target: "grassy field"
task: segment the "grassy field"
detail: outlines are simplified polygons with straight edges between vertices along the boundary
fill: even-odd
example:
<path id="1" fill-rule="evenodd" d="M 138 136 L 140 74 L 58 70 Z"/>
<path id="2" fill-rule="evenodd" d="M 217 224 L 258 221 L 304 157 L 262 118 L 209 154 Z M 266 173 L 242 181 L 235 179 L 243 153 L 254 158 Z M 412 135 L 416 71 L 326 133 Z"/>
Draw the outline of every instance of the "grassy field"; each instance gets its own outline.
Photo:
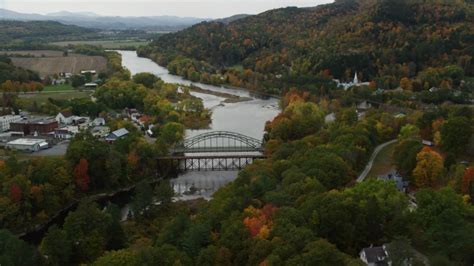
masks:
<path id="1" fill-rule="evenodd" d="M 393 143 L 383 148 L 377 156 L 374 161 L 373 166 L 367 177 L 370 178 L 375 178 L 379 176 L 379 175 L 383 175 L 389 172 L 396 167 L 393 164 L 392 156 L 394 149 L 397 144 L 398 143 Z"/>
<path id="2" fill-rule="evenodd" d="M 95 41 L 74 41 L 54 42 L 49 44 L 65 47 L 69 45 L 79 45 L 84 44 L 88 45 L 101 46 L 104 48 L 109 49 L 118 49 L 124 47 L 137 47 L 141 46 L 146 45 L 150 42 L 149 41 L 139 40 L 99 40 Z"/>
<path id="3" fill-rule="evenodd" d="M 89 70 L 93 69 L 99 72 L 107 70 L 107 62 L 106 58 L 99 56 L 82 56 L 70 55 L 66 57 L 34 57 L 30 58 L 26 57 L 11 57 L 12 61 L 15 66 L 20 67 L 38 72 L 42 76 L 46 76 L 61 73 L 59 72 L 75 73 L 79 73 L 83 70 Z"/>
<path id="4" fill-rule="evenodd" d="M 76 98 L 86 98 L 90 97 L 90 92 L 82 91 L 78 91 L 72 90 L 74 91 L 69 91 L 54 93 L 44 93 L 20 95 L 20 96 L 18 100 L 19 104 L 24 108 L 29 107 L 27 106 L 32 106 L 35 100 L 38 106 L 47 102 L 49 97 L 50 98 L 60 100 L 64 100 Z"/>
<path id="5" fill-rule="evenodd" d="M 44 92 L 59 91 L 72 91 L 73 89 L 73 87 L 71 85 L 67 84 L 64 84 L 60 85 L 52 85 L 44 87 Z"/>

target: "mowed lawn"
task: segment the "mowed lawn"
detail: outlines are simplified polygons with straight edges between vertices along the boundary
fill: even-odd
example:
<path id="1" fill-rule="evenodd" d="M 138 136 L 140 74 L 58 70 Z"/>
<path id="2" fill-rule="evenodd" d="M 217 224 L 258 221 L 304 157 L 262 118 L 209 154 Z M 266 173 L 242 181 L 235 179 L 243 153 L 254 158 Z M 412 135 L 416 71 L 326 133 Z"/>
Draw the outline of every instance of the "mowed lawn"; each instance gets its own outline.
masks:
<path id="1" fill-rule="evenodd" d="M 117 49 L 125 47 L 135 47 L 135 48 L 149 44 L 149 41 L 141 40 L 94 40 L 96 41 L 91 40 L 93 41 L 70 41 L 56 42 L 50 43 L 50 44 L 63 47 L 66 47 L 70 45 L 89 45 L 100 46 L 106 49 Z"/>
<path id="2" fill-rule="evenodd" d="M 60 85 L 53 85 L 45 86 L 43 92 L 47 92 L 60 91 L 72 91 L 73 89 L 73 87 L 71 85 L 67 84 L 62 84 Z"/>
<path id="3" fill-rule="evenodd" d="M 375 178 L 381 175 L 387 174 L 389 172 L 394 169 L 395 169 L 395 167 L 393 163 L 392 155 L 397 144 L 397 142 L 395 142 L 383 148 L 379 153 L 375 159 L 371 170 L 367 176 L 369 178 Z"/>

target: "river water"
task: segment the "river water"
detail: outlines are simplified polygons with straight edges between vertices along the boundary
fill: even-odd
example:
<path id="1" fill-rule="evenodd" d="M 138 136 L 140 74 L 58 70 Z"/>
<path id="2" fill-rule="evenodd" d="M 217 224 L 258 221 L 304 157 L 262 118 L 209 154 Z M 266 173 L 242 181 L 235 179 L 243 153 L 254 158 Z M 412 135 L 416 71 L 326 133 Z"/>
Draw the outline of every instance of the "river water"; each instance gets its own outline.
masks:
<path id="1" fill-rule="evenodd" d="M 230 131 L 243 134 L 258 139 L 262 139 L 264 132 L 264 128 L 266 121 L 272 120 L 279 112 L 278 99 L 271 97 L 261 97 L 245 90 L 231 89 L 189 81 L 182 78 L 182 77 L 170 74 L 166 68 L 159 65 L 149 59 L 138 57 L 135 51 L 118 51 L 122 56 L 122 64 L 130 71 L 132 75 L 142 72 L 147 72 L 155 74 L 167 83 L 174 83 L 186 85 L 194 85 L 209 90 L 228 93 L 244 97 L 252 98 L 252 100 L 238 103 L 223 103 L 224 98 L 207 94 L 192 92 L 193 95 L 202 99 L 205 107 L 212 110 L 212 124 L 209 129 L 201 130 L 186 130 L 186 136 L 191 137 L 209 131 Z M 186 200 L 201 197 L 209 199 L 216 190 L 234 180 L 237 177 L 238 171 L 221 171 L 217 172 L 209 171 L 204 171 L 200 172 L 190 172 L 182 174 L 171 181 L 179 200 Z"/>

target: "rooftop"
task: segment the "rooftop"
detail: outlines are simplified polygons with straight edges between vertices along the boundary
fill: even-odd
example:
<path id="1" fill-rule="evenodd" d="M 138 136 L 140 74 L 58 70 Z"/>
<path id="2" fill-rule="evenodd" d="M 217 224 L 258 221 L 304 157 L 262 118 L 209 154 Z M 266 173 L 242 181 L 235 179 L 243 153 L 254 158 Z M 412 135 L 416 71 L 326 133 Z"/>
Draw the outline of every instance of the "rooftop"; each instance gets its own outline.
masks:
<path id="1" fill-rule="evenodd" d="M 384 264 L 388 256 L 384 248 L 382 247 L 370 247 L 368 248 L 364 248 L 363 251 L 364 252 L 368 263 L 379 263 L 376 265 L 387 265 L 389 264 Z"/>
<path id="2" fill-rule="evenodd" d="M 54 123 L 58 122 L 54 119 L 50 118 L 29 118 L 31 119 L 27 119 L 20 121 L 19 121 L 15 123 L 26 124 L 47 124 Z"/>
<path id="3" fill-rule="evenodd" d="M 9 142 L 6 144 L 13 145 L 32 145 L 44 143 L 47 141 L 44 139 L 35 139 L 25 138 L 21 138 Z"/>
<path id="4" fill-rule="evenodd" d="M 126 129 L 124 128 L 120 128 L 122 129 L 119 129 L 115 131 L 112 132 L 112 134 L 118 137 L 121 137 L 126 135 L 130 132 Z"/>

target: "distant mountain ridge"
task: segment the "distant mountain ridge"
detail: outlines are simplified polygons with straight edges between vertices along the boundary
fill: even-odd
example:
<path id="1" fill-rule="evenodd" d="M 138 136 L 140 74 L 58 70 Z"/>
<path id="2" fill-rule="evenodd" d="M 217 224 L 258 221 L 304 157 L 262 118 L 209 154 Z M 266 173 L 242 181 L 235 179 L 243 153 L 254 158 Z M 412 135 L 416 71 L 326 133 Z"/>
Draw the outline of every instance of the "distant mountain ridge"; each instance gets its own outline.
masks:
<path id="1" fill-rule="evenodd" d="M 140 48 L 139 53 L 167 66 L 170 71 L 188 78 L 205 82 L 215 82 L 225 80 L 235 86 L 243 86 L 253 89 L 285 87 L 295 87 L 312 89 L 321 78 L 330 76 L 346 81 L 352 80 L 356 71 L 361 81 L 375 81 L 379 87 L 390 89 L 398 87 L 400 79 L 404 77 L 413 78 L 420 74 L 425 76 L 430 74 L 422 71 L 453 65 L 461 67 L 468 76 L 474 75 L 474 11 L 473 1 L 401 0 L 337 0 L 333 3 L 309 8 L 300 8 L 292 7 L 270 10 L 260 14 L 239 19 L 229 23 L 219 23 L 215 21 L 200 23 L 179 32 L 164 35 L 148 46 Z M 223 78 L 214 75 L 218 72 Z"/>
<path id="2" fill-rule="evenodd" d="M 46 21 L 50 20 L 60 22 L 64 24 L 72 25 L 103 30 L 123 30 L 136 29 L 141 30 L 174 31 L 182 29 L 192 25 L 209 19 L 204 18 L 188 17 L 164 16 L 123 17 L 117 16 L 101 16 L 91 12 L 73 12 L 63 11 L 52 13 L 46 15 L 36 14 L 26 14 L 4 9 L 0 9 L 0 20 L 40 21 Z"/>

